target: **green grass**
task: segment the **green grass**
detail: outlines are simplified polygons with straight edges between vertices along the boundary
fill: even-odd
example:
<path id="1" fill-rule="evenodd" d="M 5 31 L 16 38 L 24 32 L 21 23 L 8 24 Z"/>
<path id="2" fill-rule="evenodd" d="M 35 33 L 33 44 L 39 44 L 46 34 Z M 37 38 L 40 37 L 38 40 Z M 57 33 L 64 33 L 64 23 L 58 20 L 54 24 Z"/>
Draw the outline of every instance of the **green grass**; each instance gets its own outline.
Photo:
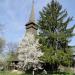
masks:
<path id="1" fill-rule="evenodd" d="M 0 71 L 0 75 L 33 75 L 31 74 L 21 74 L 13 73 L 10 71 Z M 53 72 L 55 73 L 50 73 L 46 75 L 75 75 L 75 74 L 71 73 L 61 72 L 63 73 L 59 73 Z M 43 74 L 35 74 L 38 75 L 45 75 Z"/>
<path id="2" fill-rule="evenodd" d="M 0 71 L 0 75 L 23 75 L 25 74 L 21 74 L 13 73 L 9 71 Z"/>

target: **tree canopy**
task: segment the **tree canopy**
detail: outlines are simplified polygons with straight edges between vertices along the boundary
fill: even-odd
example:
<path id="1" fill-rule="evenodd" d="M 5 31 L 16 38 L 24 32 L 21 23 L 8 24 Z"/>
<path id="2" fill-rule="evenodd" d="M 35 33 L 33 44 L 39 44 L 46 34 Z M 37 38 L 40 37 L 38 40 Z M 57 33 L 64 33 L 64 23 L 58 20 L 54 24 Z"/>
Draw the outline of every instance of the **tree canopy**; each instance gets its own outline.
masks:
<path id="1" fill-rule="evenodd" d="M 60 6 L 60 3 L 55 0 L 52 0 L 50 4 L 47 4 L 46 8 L 45 6 L 44 8 L 40 13 L 40 18 L 38 22 L 38 27 L 40 31 L 39 34 L 39 39 L 40 47 L 42 51 L 44 54 L 41 58 L 40 56 L 40 60 L 45 61 L 43 62 L 47 62 L 51 64 L 58 63 L 58 64 L 69 65 L 71 63 L 72 53 L 71 47 L 68 45 L 71 40 L 69 39 L 72 38 L 74 36 L 73 31 L 75 27 L 75 25 L 71 26 L 73 27 L 68 28 L 69 23 L 73 20 L 73 18 L 68 16 L 68 13 L 65 9 L 64 11 L 61 4 Z"/>

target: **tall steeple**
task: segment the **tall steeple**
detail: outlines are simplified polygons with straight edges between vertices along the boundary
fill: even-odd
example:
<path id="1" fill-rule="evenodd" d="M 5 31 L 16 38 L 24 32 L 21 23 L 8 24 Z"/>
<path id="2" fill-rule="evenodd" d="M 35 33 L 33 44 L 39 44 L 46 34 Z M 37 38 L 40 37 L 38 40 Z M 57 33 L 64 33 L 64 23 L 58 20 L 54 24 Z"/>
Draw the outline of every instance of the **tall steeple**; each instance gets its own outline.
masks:
<path id="1" fill-rule="evenodd" d="M 26 25 L 26 33 L 31 32 L 29 33 L 36 34 L 37 34 L 37 28 L 35 22 L 35 18 L 34 5 L 34 0 L 33 0 L 32 5 L 32 7 L 29 19 L 28 23 Z"/>
<path id="2" fill-rule="evenodd" d="M 32 4 L 32 8 L 29 20 L 29 22 L 34 22 L 35 24 L 35 16 L 34 5 L 34 0 L 33 0 Z"/>

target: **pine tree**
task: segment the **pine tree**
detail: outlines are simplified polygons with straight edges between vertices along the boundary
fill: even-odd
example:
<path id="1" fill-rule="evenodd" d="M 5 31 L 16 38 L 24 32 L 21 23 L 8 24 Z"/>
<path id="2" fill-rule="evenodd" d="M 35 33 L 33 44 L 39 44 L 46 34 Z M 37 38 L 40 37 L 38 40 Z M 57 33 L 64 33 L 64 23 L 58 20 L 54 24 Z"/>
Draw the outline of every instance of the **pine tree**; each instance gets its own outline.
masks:
<path id="1" fill-rule="evenodd" d="M 68 15 L 67 11 L 62 9 L 62 5 L 58 4 L 60 3 L 55 0 L 52 0 L 51 3 L 52 4 L 47 4 L 47 7 L 43 7 L 45 8 L 40 12 L 40 19 L 38 23 L 38 27 L 40 31 L 39 35 L 39 39 L 40 47 L 42 51 L 44 54 L 41 58 L 40 56 L 40 60 L 44 61 L 46 63 L 53 64 L 57 63 L 58 64 L 66 65 L 70 65 L 72 56 L 72 53 L 71 46 L 68 45 L 71 40 L 69 39 L 72 38 L 74 36 L 73 31 L 75 27 L 75 25 L 72 26 L 74 27 L 68 28 L 69 23 L 74 19 L 72 17 L 68 17 Z"/>

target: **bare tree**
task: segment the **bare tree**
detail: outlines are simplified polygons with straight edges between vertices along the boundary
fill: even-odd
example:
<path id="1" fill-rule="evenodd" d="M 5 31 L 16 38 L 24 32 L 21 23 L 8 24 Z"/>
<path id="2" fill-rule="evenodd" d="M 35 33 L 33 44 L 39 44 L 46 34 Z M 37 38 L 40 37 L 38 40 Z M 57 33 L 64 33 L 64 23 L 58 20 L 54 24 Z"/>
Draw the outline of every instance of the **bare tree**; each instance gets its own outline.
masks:
<path id="1" fill-rule="evenodd" d="M 19 44 L 10 42 L 8 43 L 7 44 L 8 52 L 16 52 L 17 51 L 17 47 L 18 45 Z"/>
<path id="2" fill-rule="evenodd" d="M 3 36 L 2 36 L 4 32 L 3 28 L 4 30 L 4 25 L 2 24 L 0 24 L 0 55 L 2 53 L 3 49 L 5 46 L 5 40 Z"/>

